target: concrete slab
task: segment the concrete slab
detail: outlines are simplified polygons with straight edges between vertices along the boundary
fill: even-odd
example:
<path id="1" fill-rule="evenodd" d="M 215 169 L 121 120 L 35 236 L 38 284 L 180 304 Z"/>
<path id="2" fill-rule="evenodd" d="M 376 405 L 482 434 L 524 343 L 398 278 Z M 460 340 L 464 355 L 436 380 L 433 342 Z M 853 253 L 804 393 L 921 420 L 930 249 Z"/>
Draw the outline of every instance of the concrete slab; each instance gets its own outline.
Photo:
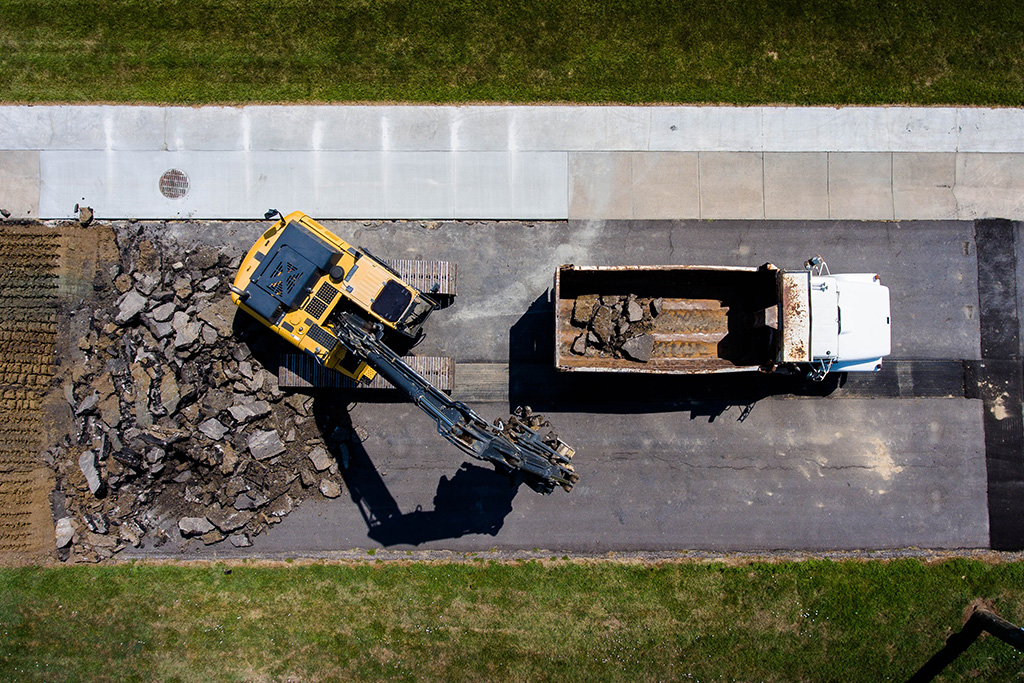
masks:
<path id="1" fill-rule="evenodd" d="M 509 149 L 525 150 L 606 151 L 647 150 L 652 109 L 645 107 L 586 107 L 564 106 L 526 106 L 511 108 Z"/>
<path id="2" fill-rule="evenodd" d="M 453 214 L 460 217 L 493 218 L 497 219 L 512 215 L 512 194 L 511 162 L 508 154 L 464 152 L 453 155 L 452 183 L 453 203 Z"/>
<path id="3" fill-rule="evenodd" d="M 954 190 L 961 218 L 1000 217 L 1017 219 L 1024 216 L 1024 154 L 1003 154 L 959 153 L 956 159 L 956 185 Z"/>
<path id="4" fill-rule="evenodd" d="M 14 106 L 0 107 L 0 150 L 158 150 L 164 148 L 164 125 L 165 109 L 160 107 L 102 106 Z"/>
<path id="5" fill-rule="evenodd" d="M 631 154 L 632 180 L 633 217 L 640 219 L 679 219 L 700 217 L 700 189 L 698 161 L 698 152 L 635 152 Z"/>
<path id="6" fill-rule="evenodd" d="M 650 138 L 649 151 L 759 151 L 763 148 L 762 129 L 763 108 L 725 107 L 656 107 L 651 109 Z"/>
<path id="7" fill-rule="evenodd" d="M 269 208 L 299 208 L 323 218 L 478 218 L 563 219 L 567 217 L 566 155 L 554 153 L 463 152 L 276 152 L 272 151 L 230 152 L 47 152 L 40 153 L 40 216 L 48 218 L 72 218 L 75 203 L 92 206 L 99 217 L 156 218 L 162 217 L 259 218 Z M 183 171 L 190 180 L 189 193 L 181 199 L 168 199 L 159 192 L 159 177 L 172 167 Z"/>
<path id="8" fill-rule="evenodd" d="M 10 212 L 11 216 L 17 218 L 37 218 L 39 214 L 40 184 L 40 154 L 36 151 L 0 151 L 0 209 Z"/>
<path id="9" fill-rule="evenodd" d="M 209 107 L 187 108 L 172 107 L 166 109 L 164 149 L 171 151 L 248 151 L 252 149 L 251 120 L 243 108 L 233 107 Z"/>
<path id="10" fill-rule="evenodd" d="M 513 112 L 511 107 L 497 106 L 469 106 L 454 108 L 452 124 L 454 129 L 452 136 L 452 145 L 454 150 L 495 151 L 515 151 L 513 124 Z"/>
<path id="11" fill-rule="evenodd" d="M 248 120 L 250 150 L 282 151 L 382 151 L 382 107 L 278 106 L 254 106 L 244 108 L 243 114 Z"/>
<path id="12" fill-rule="evenodd" d="M 893 203 L 894 215 L 897 220 L 954 219 L 958 217 L 957 204 L 953 189 L 956 175 L 956 155 L 952 153 L 894 153 L 892 161 Z"/>
<path id="13" fill-rule="evenodd" d="M 830 218 L 864 220 L 893 218 L 892 175 L 892 155 L 888 153 L 829 152 L 829 202 Z"/>
<path id="14" fill-rule="evenodd" d="M 439 152 L 388 153 L 385 157 L 385 218 L 401 218 L 415 215 L 428 218 L 446 218 L 454 216 L 450 155 Z"/>
<path id="15" fill-rule="evenodd" d="M 310 210 L 301 209 L 312 215 L 356 218 L 379 217 L 385 215 L 386 197 L 384 179 L 385 154 L 378 151 L 351 151 L 347 152 L 323 152 L 310 154 L 313 174 L 310 179 L 313 196 Z M 298 199 L 306 195 L 301 191 L 294 199 L 280 202 L 280 206 L 287 206 L 302 209 Z"/>
<path id="16" fill-rule="evenodd" d="M 829 219 L 828 184 L 828 155 L 824 152 L 802 152 L 792 153 L 764 152 L 764 205 L 765 217 L 771 219 Z"/>
<path id="17" fill-rule="evenodd" d="M 762 154 L 746 152 L 701 152 L 699 156 L 701 218 L 707 219 L 764 219 L 764 172 Z"/>
<path id="18" fill-rule="evenodd" d="M 625 219 L 633 217 L 631 157 L 629 153 L 617 152 L 578 152 L 569 154 L 570 195 L 569 218 L 574 219 L 604 218 L 613 219 Z"/>
<path id="19" fill-rule="evenodd" d="M 511 170 L 512 186 L 512 215 L 508 218 L 539 219 L 563 219 L 569 216 L 569 180 L 570 176 L 568 154 L 559 152 L 524 152 L 510 151 L 508 156 Z"/>
<path id="20" fill-rule="evenodd" d="M 819 107 L 779 107 L 765 109 L 763 120 L 764 133 L 763 138 L 765 151 L 792 152 L 829 151 L 883 151 L 888 149 L 889 137 L 885 122 L 886 115 L 884 108 L 854 107 L 831 108 Z"/>
<path id="21" fill-rule="evenodd" d="M 383 134 L 382 149 L 390 151 L 443 151 L 452 150 L 453 111 L 452 107 L 426 106 L 410 106 L 408 107 L 391 107 L 381 108 Z"/>
<path id="22" fill-rule="evenodd" d="M 1018 108 L 997 109 L 985 108 L 960 108 L 958 112 L 958 121 L 959 139 L 957 151 L 964 152 L 972 152 L 1017 153 L 1024 152 L 1024 109 Z"/>
<path id="23" fill-rule="evenodd" d="M 888 151 L 899 152 L 954 152 L 958 146 L 957 108 L 905 107 L 887 107 L 882 110 L 884 114 L 884 121 L 888 134 Z"/>

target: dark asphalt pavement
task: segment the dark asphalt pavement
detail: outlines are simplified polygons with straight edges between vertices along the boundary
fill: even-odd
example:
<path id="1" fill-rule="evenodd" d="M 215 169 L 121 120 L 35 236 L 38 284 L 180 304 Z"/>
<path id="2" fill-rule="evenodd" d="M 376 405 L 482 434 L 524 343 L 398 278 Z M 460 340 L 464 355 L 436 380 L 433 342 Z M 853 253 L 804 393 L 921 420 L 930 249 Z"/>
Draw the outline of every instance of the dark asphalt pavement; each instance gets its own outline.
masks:
<path id="1" fill-rule="evenodd" d="M 198 555 L 298 554 L 375 547 L 465 550 L 532 549 L 587 553 L 626 550 L 835 550 L 889 548 L 981 548 L 990 546 L 987 451 L 1005 418 L 1020 424 L 1020 382 L 1002 393 L 992 391 L 983 350 L 983 321 L 1005 322 L 1022 294 L 1014 238 L 1021 226 L 1009 225 L 996 244 L 1010 255 L 996 275 L 983 275 L 979 297 L 979 256 L 974 222 L 664 222 L 474 223 L 329 223 L 340 235 L 377 253 L 395 257 L 445 258 L 459 264 L 459 297 L 453 306 L 434 314 L 419 353 L 452 355 L 476 384 L 460 387 L 457 369 L 455 396 L 466 399 L 487 419 L 507 415 L 510 403 L 479 401 L 496 395 L 543 408 L 562 437 L 576 447 L 581 482 L 569 495 L 559 490 L 545 498 L 492 473 L 485 465 L 463 464 L 463 455 L 435 434 L 433 423 L 406 402 L 361 402 L 347 411 L 348 397 L 318 396 L 316 408 L 367 430 L 370 435 L 352 461 L 341 499 L 307 502 L 245 551 L 192 548 Z M 821 253 L 835 272 L 878 272 L 892 294 L 893 354 L 883 374 L 851 378 L 824 396 L 809 395 L 799 383 L 742 377 L 719 379 L 578 380 L 552 373 L 549 293 L 556 265 L 669 264 L 756 265 L 770 261 L 783 268 L 799 268 L 807 257 Z M 199 240 L 241 254 L 261 228 L 240 223 L 170 224 L 167 236 L 186 245 Z M 1000 360 L 1020 363 L 1020 335 L 1000 345 Z M 1008 445 L 1008 479 L 1015 478 L 1021 443 L 1010 435 Z M 151 553 L 178 554 L 170 544 Z M 1002 298 L 986 295 L 995 286 Z M 1009 405 L 1010 418 L 997 412 Z"/>

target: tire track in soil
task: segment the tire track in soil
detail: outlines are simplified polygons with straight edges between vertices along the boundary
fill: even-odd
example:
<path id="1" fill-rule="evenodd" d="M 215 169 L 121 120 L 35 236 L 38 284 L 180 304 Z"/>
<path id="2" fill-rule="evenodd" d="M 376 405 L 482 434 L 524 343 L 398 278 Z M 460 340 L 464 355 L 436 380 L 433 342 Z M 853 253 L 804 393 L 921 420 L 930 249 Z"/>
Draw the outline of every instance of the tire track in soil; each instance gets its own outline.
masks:
<path id="1" fill-rule="evenodd" d="M 40 561 L 53 551 L 53 523 L 48 500 L 53 485 L 51 472 L 40 460 L 43 430 L 41 400 L 51 385 L 55 370 L 54 353 L 57 334 L 59 294 L 58 268 L 62 246 L 61 230 L 42 226 L 0 226 L 0 564 Z"/>

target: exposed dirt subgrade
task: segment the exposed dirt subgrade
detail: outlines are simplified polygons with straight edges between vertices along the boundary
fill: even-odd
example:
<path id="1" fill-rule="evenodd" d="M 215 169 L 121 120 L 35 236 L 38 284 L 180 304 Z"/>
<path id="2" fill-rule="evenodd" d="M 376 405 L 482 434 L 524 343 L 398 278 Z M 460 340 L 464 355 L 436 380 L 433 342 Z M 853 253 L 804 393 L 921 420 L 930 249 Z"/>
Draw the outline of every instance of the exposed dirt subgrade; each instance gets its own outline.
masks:
<path id="1" fill-rule="evenodd" d="M 236 309 L 227 294 L 241 257 L 199 244 L 186 249 L 166 236 L 174 231 L 159 223 L 118 222 L 110 226 L 91 225 L 90 230 L 113 230 L 118 247 L 116 259 L 97 268 L 91 294 L 81 302 L 69 301 L 61 334 L 70 341 L 55 381 L 60 396 L 53 411 L 56 426 L 44 458 L 57 475 L 52 504 L 56 527 L 58 556 L 61 560 L 93 562 L 111 557 L 128 546 L 151 547 L 173 541 L 186 550 L 198 544 L 228 543 L 241 548 L 311 496 L 338 497 L 341 493 L 340 462 L 330 453 L 344 455 L 359 430 L 318 425 L 310 412 L 310 397 L 280 392 L 275 373 L 264 368 L 276 358 L 276 343 L 252 318 Z"/>

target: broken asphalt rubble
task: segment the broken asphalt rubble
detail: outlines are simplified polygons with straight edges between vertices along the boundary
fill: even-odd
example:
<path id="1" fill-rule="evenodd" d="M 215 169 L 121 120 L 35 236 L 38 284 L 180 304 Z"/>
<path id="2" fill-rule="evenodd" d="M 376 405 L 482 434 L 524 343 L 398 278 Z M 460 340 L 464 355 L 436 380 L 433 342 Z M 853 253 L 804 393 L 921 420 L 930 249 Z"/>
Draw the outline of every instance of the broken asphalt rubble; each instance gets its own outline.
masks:
<path id="1" fill-rule="evenodd" d="M 338 463 L 330 455 L 311 413 L 311 397 L 282 393 L 273 373 L 263 368 L 236 333 L 235 310 L 227 291 L 239 262 L 205 246 L 184 253 L 168 253 L 132 222 L 115 225 L 121 261 L 103 269 L 94 283 L 95 297 L 71 312 L 72 358 L 60 359 L 70 428 L 43 456 L 57 474 L 53 497 L 58 555 L 62 560 L 95 562 L 109 557 L 129 546 L 159 546 L 176 537 L 180 543 L 251 545 L 253 537 L 279 521 L 304 500 L 315 496 L 338 497 L 343 492 Z M 347 454 L 346 440 L 359 439 L 358 429 L 344 434 L 331 433 L 331 448 Z"/>

